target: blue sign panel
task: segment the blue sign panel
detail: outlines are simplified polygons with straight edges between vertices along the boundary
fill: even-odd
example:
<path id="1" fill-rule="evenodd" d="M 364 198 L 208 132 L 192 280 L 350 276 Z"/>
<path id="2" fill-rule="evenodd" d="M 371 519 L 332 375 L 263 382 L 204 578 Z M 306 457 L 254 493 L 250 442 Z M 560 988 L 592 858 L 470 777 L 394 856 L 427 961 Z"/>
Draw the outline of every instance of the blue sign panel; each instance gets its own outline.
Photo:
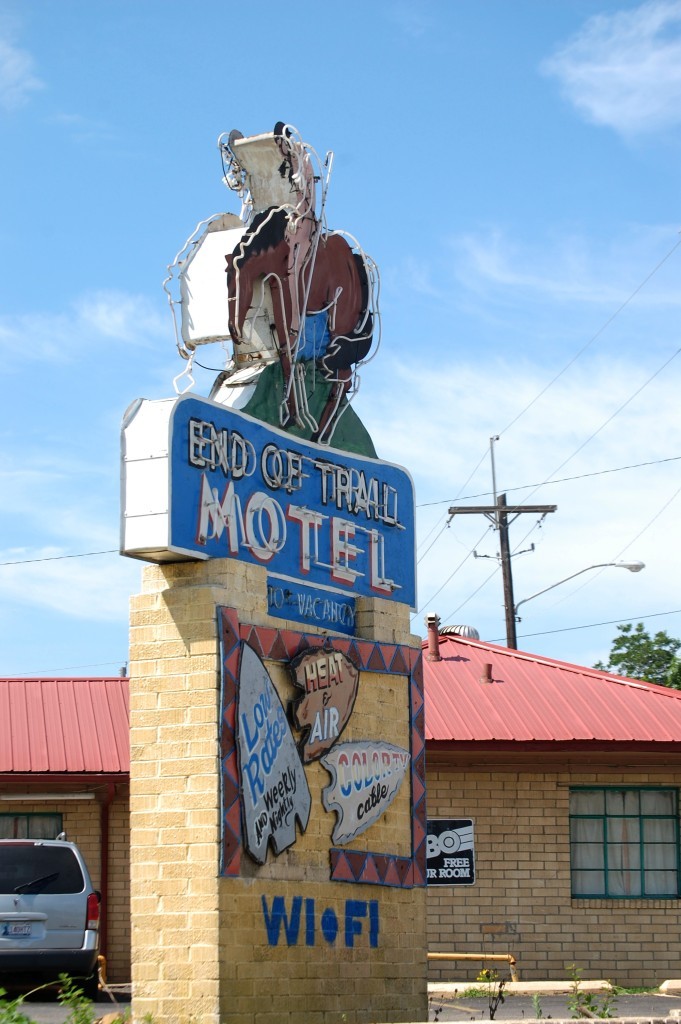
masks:
<path id="1" fill-rule="evenodd" d="M 355 613 L 355 599 L 336 592 L 310 587 L 293 581 L 281 580 L 275 577 L 268 577 L 267 588 L 268 614 L 295 621 L 327 628 L 349 635 L 354 635 Z"/>
<path id="2" fill-rule="evenodd" d="M 235 410 L 187 394 L 176 401 L 170 421 L 169 524 L 169 548 L 199 558 L 233 558 L 266 566 L 269 576 L 352 595 L 380 597 L 415 607 L 414 500 L 412 479 L 402 467 L 306 442 Z"/>

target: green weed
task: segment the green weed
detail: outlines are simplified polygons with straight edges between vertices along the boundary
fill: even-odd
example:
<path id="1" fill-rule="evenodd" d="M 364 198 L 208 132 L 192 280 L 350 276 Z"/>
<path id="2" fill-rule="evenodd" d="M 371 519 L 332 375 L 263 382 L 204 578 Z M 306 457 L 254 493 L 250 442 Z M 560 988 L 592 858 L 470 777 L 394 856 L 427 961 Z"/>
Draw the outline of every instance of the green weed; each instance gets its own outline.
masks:
<path id="1" fill-rule="evenodd" d="M 485 983 L 484 995 L 488 998 L 489 1020 L 494 1020 L 495 1015 L 499 1005 L 505 1003 L 504 988 L 506 984 L 506 979 L 500 976 L 496 969 L 483 968 L 478 975 L 476 981 Z"/>
<path id="2" fill-rule="evenodd" d="M 6 1000 L 7 993 L 5 989 L 0 988 L 0 1024 L 32 1024 L 31 1020 L 26 1014 L 22 1012 L 22 1008 L 24 997 L 21 996 L 13 1000 Z"/>
<path id="3" fill-rule="evenodd" d="M 568 1001 L 568 1008 L 570 1009 L 572 1018 L 612 1018 L 615 1014 L 615 1008 L 616 992 L 611 988 L 599 997 L 595 993 L 586 992 L 580 988 L 582 971 L 574 963 L 566 965 L 572 981 Z"/>

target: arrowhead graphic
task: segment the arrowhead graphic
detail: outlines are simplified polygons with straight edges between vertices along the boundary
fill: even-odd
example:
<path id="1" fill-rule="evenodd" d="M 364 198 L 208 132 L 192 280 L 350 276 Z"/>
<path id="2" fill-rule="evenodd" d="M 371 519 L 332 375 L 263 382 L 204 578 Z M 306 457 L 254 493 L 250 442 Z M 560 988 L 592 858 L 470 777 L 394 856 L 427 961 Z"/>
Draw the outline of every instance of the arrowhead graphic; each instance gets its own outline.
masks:
<path id="1" fill-rule="evenodd" d="M 269 842 L 277 856 L 296 841 L 296 820 L 302 832 L 306 829 L 311 814 L 311 795 L 296 743 L 287 720 L 284 706 L 264 664 L 257 653 L 246 643 L 242 647 L 237 700 L 237 719 L 236 726 L 244 825 L 245 847 L 252 858 L 259 864 L 265 864 Z"/>

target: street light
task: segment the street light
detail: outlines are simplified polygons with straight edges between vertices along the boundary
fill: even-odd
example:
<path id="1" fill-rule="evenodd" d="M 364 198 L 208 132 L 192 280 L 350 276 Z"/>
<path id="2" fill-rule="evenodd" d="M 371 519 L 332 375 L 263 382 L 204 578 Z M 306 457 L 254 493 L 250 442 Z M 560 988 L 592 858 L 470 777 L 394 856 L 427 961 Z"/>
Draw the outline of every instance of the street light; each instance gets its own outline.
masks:
<path id="1" fill-rule="evenodd" d="M 517 603 L 514 608 L 514 616 L 516 621 L 520 622 L 521 620 L 517 613 L 519 606 L 563 584 L 588 571 L 595 569 L 607 567 L 618 567 L 626 569 L 631 572 L 639 572 L 646 567 L 642 561 L 619 561 L 617 562 L 596 564 L 585 568 L 546 588 Z"/>

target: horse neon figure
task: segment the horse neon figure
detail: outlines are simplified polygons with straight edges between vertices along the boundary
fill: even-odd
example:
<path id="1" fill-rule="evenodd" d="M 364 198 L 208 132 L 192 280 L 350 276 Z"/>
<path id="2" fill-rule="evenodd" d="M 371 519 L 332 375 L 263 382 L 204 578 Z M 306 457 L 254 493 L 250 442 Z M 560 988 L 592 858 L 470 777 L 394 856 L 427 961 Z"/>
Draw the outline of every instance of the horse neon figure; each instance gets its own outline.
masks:
<path id="1" fill-rule="evenodd" d="M 252 211 L 243 236 L 227 258 L 227 290 L 230 332 L 238 365 L 238 348 L 246 342 L 244 328 L 254 310 L 271 309 L 271 329 L 284 379 L 279 421 L 284 428 L 294 425 L 311 427 L 311 439 L 328 444 L 355 382 L 355 368 L 368 354 L 373 344 L 377 272 L 374 264 L 345 233 L 326 231 L 323 215 L 326 191 L 324 186 L 320 211 L 316 211 L 316 184 L 322 179 L 314 174 L 310 149 L 291 126 L 278 122 L 272 133 L 245 138 L 235 130 L 221 146 L 226 166 L 225 182 L 239 193 Z M 327 384 L 328 396 L 318 422 L 311 416 L 307 403 L 310 375 L 318 374 Z"/>

